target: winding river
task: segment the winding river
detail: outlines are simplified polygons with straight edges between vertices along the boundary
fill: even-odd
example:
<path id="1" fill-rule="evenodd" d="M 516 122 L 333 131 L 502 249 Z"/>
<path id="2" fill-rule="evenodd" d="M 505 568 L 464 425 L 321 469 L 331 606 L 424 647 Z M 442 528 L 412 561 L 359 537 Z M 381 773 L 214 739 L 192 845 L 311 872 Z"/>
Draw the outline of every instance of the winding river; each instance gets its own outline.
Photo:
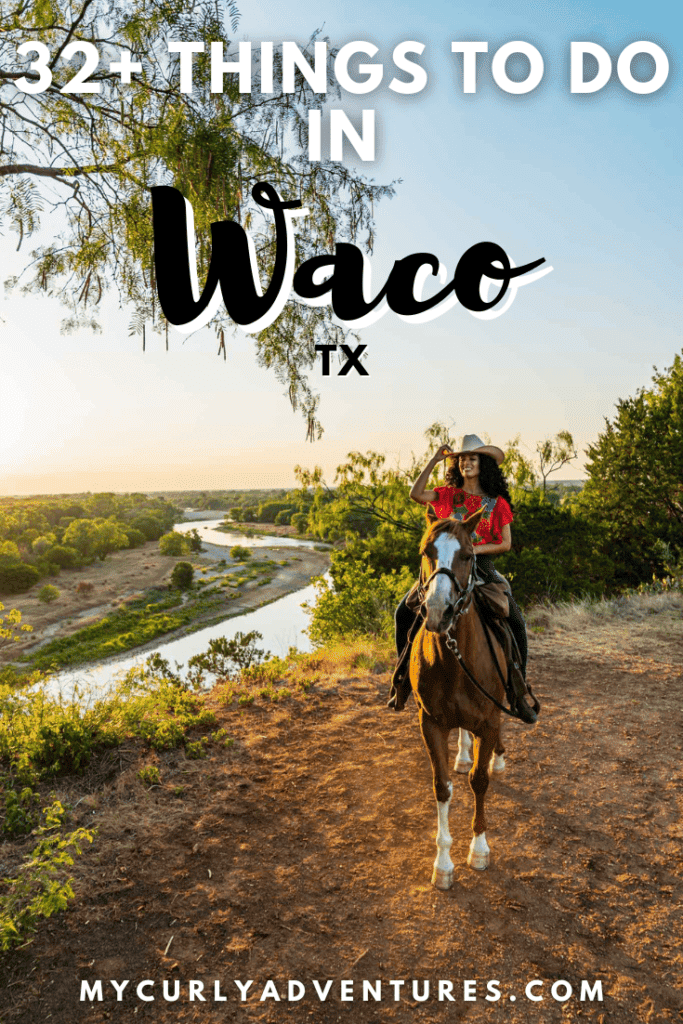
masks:
<path id="1" fill-rule="evenodd" d="M 210 640 L 220 637 L 232 638 L 237 632 L 259 631 L 263 637 L 258 646 L 271 654 L 284 656 L 292 646 L 304 651 L 311 650 L 311 645 L 305 630 L 308 624 L 308 617 L 301 604 L 315 600 L 315 587 L 311 585 L 286 595 L 254 611 L 238 615 L 180 638 L 152 645 L 138 652 L 88 667 L 81 667 L 56 674 L 48 683 L 48 691 L 68 697 L 76 686 L 91 698 L 104 694 L 123 675 L 132 667 L 142 664 L 152 653 L 157 653 L 170 662 L 172 667 L 175 661 L 185 666 L 189 658 L 206 650 Z M 175 530 L 185 533 L 197 528 L 204 546 L 204 553 L 217 560 L 227 557 L 227 549 L 237 544 L 247 547 L 316 547 L 316 542 L 274 536 L 260 537 L 246 537 L 237 532 L 226 533 L 217 529 L 223 519 L 201 520 L 195 512 L 191 521 L 175 525 Z"/>

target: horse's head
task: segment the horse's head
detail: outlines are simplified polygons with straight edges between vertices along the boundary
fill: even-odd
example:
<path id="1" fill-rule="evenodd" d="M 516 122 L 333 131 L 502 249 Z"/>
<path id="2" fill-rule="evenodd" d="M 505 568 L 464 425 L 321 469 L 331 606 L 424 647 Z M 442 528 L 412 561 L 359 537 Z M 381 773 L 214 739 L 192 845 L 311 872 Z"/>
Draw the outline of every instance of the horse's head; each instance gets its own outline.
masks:
<path id="1" fill-rule="evenodd" d="M 451 519 L 439 520 L 427 527 L 420 546 L 420 552 L 423 558 L 423 578 L 429 580 L 425 594 L 424 606 L 426 614 L 425 624 L 428 631 L 440 633 L 446 632 L 452 624 L 458 594 L 467 589 L 473 566 L 473 547 L 471 537 L 484 512 L 482 508 L 461 522 Z"/>

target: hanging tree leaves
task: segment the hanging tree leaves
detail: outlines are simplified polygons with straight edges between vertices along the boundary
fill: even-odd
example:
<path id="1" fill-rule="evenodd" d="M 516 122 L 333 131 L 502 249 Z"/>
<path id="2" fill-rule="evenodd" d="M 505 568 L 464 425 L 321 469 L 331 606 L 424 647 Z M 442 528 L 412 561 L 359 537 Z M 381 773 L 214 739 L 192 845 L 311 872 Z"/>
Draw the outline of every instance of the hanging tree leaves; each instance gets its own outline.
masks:
<path id="1" fill-rule="evenodd" d="M 250 196 L 256 181 L 268 180 L 285 199 L 298 198 L 311 211 L 296 239 L 298 262 L 329 249 L 341 238 L 372 248 L 374 202 L 393 193 L 393 187 L 377 185 L 339 163 L 307 161 L 307 112 L 321 104 L 297 70 L 295 93 L 239 94 L 236 74 L 224 76 L 224 93 L 210 93 L 210 42 L 223 41 L 226 61 L 237 52 L 228 35 L 238 27 L 235 0 L 223 5 L 207 0 L 118 0 L 83 0 L 74 6 L 66 0 L 0 0 L 0 209 L 4 224 L 17 232 L 19 245 L 38 228 L 45 211 L 61 215 L 52 241 L 33 250 L 23 271 L 8 283 L 28 293 L 41 292 L 58 296 L 70 310 L 62 325 L 66 332 L 85 326 L 99 331 L 98 307 L 105 292 L 114 288 L 122 305 L 131 306 L 131 332 L 144 337 L 148 329 L 165 335 L 168 327 L 155 299 L 150 188 L 160 184 L 176 186 L 193 205 L 200 283 L 207 273 L 210 258 L 209 225 L 219 219 L 236 220 L 253 235 L 264 285 L 274 263 L 274 232 Z M 315 344 L 340 344 L 346 333 L 330 319 L 329 310 L 289 301 L 279 319 L 255 338 L 257 360 L 284 385 L 293 408 L 302 410 L 311 440 L 323 431 L 317 417 L 318 399 L 306 379 L 315 359 Z M 61 92 L 83 62 L 82 53 L 65 62 L 60 54 L 73 41 L 95 44 L 100 61 L 87 80 L 100 90 L 82 95 Z M 44 92 L 28 94 L 16 86 L 20 77 L 36 82 L 39 74 L 29 69 L 37 54 L 17 55 L 17 45 L 35 40 L 48 46 L 51 84 Z M 168 41 L 204 41 L 206 53 L 194 55 L 192 92 L 179 92 L 179 55 L 168 52 Z M 143 67 L 128 85 L 109 67 L 125 50 Z M 212 322 L 225 357 L 224 333 L 233 326 L 222 309 Z M 274 88 L 281 81 L 279 56 L 274 57 Z M 314 36 L 304 51 L 312 63 Z M 251 81 L 259 82 L 256 60 Z M 337 88 L 330 76 L 327 95 Z"/>

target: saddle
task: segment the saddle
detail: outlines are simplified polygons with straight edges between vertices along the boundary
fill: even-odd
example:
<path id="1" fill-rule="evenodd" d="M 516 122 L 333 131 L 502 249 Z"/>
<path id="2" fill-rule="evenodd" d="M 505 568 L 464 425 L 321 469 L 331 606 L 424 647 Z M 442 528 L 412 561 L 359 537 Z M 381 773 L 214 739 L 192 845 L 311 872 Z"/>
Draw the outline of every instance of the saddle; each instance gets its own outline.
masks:
<path id="1" fill-rule="evenodd" d="M 507 670 L 507 678 L 501 677 L 510 706 L 517 709 L 517 716 L 529 722 L 535 721 L 540 706 L 520 669 L 521 659 L 517 643 L 508 623 L 509 612 L 508 583 L 502 578 L 498 581 L 476 583 L 473 594 L 483 624 L 487 641 L 493 657 L 490 635 L 492 634 L 503 649 Z M 397 664 L 392 683 L 392 694 L 388 705 L 396 710 L 401 710 L 411 690 L 406 678 L 407 656 L 412 644 L 411 636 Z M 420 581 L 417 580 L 406 597 L 406 606 L 417 614 L 420 607 Z M 524 699 L 527 692 L 531 698 L 533 710 L 532 718 Z M 526 713 L 519 714 L 522 704 Z"/>

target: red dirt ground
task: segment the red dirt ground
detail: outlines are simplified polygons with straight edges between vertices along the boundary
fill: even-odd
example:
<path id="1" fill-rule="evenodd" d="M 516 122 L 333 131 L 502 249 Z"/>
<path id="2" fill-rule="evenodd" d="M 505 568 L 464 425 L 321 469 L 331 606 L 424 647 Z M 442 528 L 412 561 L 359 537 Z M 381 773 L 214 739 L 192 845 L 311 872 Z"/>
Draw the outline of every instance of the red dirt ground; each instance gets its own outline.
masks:
<path id="1" fill-rule="evenodd" d="M 453 1022 L 666 1024 L 683 1019 L 683 918 L 681 668 L 683 629 L 680 613 L 667 613 L 635 623 L 586 626 L 578 640 L 556 630 L 532 639 L 530 677 L 543 703 L 543 718 L 533 730 L 513 722 L 506 730 L 508 771 L 491 782 L 488 803 L 491 868 L 480 874 L 465 866 L 473 804 L 466 777 L 455 776 L 451 818 L 456 883 L 446 894 L 430 887 L 436 818 L 430 770 L 412 701 L 401 716 L 385 710 L 388 672 L 323 670 L 307 695 L 245 708 L 218 707 L 219 718 L 236 742 L 230 749 L 213 747 L 207 760 L 187 761 L 181 751 L 152 757 L 133 748 L 104 756 L 84 779 L 64 784 L 58 794 L 81 798 L 74 819 L 99 825 L 98 837 L 74 866 L 76 898 L 65 913 L 42 925 L 33 943 L 4 956 L 0 981 L 0 1018 L 3 1024 L 220 1021 L 367 1022 Z M 161 769 L 161 787 L 145 790 L 135 777 L 140 764 L 156 762 Z M 79 1002 L 80 979 L 103 979 L 104 1002 Z M 603 1002 L 580 1000 L 581 980 L 602 981 Z M 575 994 L 565 1003 L 552 1001 L 550 987 L 557 978 L 569 982 Z M 362 980 L 382 980 L 382 1002 L 362 1001 Z M 412 979 L 431 980 L 433 996 L 424 1003 L 412 997 Z M 155 1003 L 138 1000 L 133 987 L 143 979 L 154 979 Z M 162 1001 L 162 979 L 180 980 L 180 1000 Z M 437 1001 L 437 980 L 453 980 L 455 1002 Z M 286 1002 L 289 979 L 301 980 L 307 992 L 301 1001 Z M 530 1002 L 523 992 L 532 979 L 541 979 L 544 1002 Z M 188 999 L 188 980 L 204 981 L 206 1003 Z M 328 1000 L 319 1002 L 312 981 L 334 980 Z M 485 1002 L 487 979 L 500 981 L 501 1001 Z M 477 1002 L 462 1000 L 465 979 L 478 979 Z M 248 1001 L 241 1003 L 234 980 L 253 980 Z M 354 1002 L 340 1000 L 341 980 L 353 979 Z M 108 979 L 131 981 L 119 1003 Z M 259 998 L 271 978 L 283 1000 Z M 393 999 L 392 979 L 406 979 L 398 1002 Z M 226 1002 L 213 1002 L 213 983 L 218 978 Z"/>

